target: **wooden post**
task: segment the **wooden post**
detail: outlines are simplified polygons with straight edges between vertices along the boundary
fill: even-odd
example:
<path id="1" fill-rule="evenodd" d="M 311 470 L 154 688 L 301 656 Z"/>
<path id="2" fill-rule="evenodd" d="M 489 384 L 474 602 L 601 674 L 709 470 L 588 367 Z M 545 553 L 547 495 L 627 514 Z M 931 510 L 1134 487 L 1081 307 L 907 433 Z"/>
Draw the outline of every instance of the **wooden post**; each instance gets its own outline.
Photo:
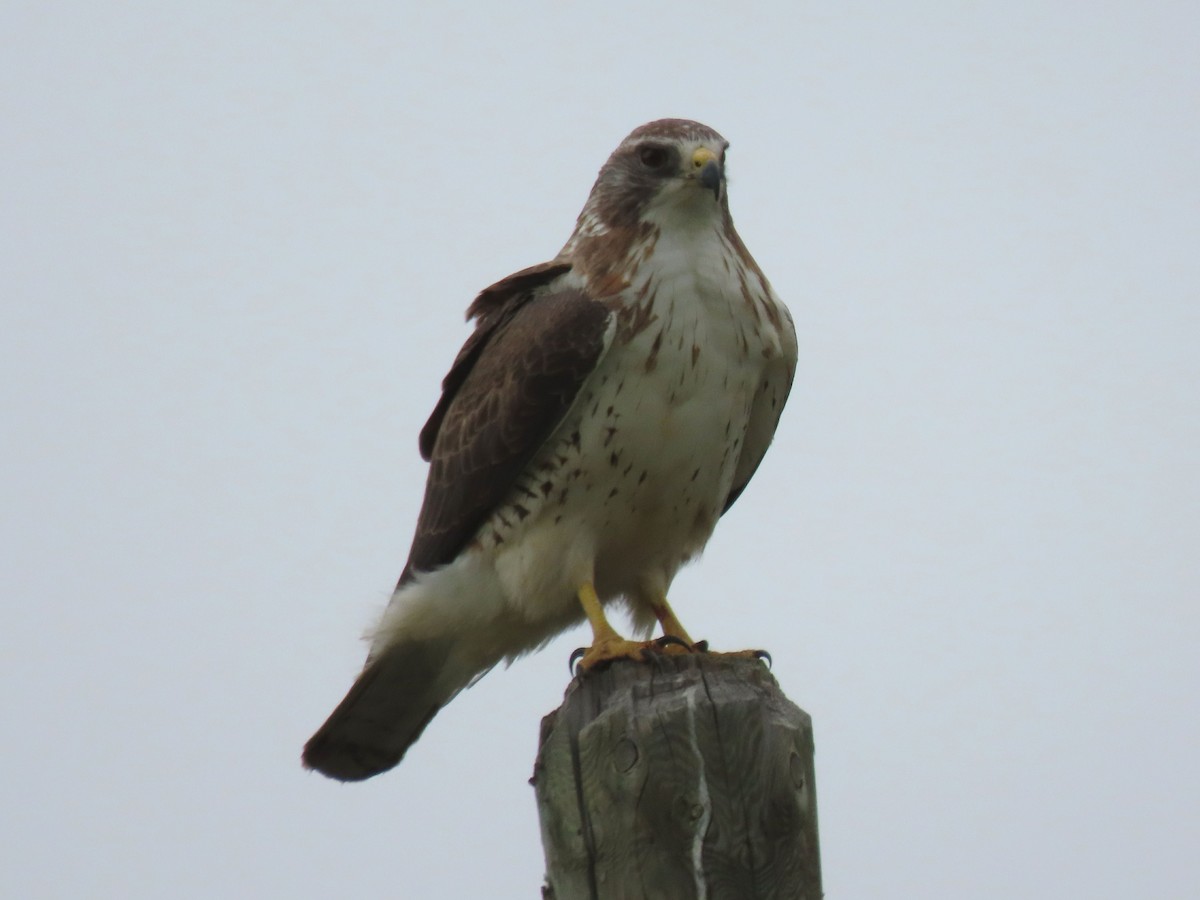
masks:
<path id="1" fill-rule="evenodd" d="M 810 717 L 785 697 L 762 661 L 743 656 L 700 653 L 656 656 L 648 662 L 620 661 L 572 680 L 561 707 L 544 718 L 534 778 L 547 870 L 544 897 L 556 900 L 775 900 L 822 897 L 814 780 L 814 749 Z"/>

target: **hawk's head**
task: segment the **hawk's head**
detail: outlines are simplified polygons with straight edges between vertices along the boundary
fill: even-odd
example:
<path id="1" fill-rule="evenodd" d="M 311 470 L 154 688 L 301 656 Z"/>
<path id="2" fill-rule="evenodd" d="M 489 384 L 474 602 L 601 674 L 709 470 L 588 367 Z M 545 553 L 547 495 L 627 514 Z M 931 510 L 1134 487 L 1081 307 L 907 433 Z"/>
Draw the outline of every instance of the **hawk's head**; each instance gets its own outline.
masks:
<path id="1" fill-rule="evenodd" d="M 642 125 L 625 138 L 602 167 L 579 219 L 578 230 L 592 233 L 633 226 L 645 222 L 662 225 L 669 221 L 715 222 L 723 219 L 726 209 L 724 160 L 728 142 L 716 131 L 698 122 L 680 119 L 662 119 Z"/>

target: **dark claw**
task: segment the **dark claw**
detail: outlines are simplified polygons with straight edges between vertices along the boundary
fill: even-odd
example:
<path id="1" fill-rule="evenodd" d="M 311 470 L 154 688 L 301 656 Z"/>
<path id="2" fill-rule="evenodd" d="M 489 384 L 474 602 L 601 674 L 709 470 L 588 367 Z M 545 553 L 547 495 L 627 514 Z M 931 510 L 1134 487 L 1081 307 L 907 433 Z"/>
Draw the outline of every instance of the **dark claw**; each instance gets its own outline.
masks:
<path id="1" fill-rule="evenodd" d="M 661 648 L 672 645 L 676 645 L 681 646 L 689 650 L 694 650 L 693 645 L 688 644 L 685 640 L 673 635 L 664 635 L 653 642 L 657 647 Z"/>
<path id="2" fill-rule="evenodd" d="M 576 664 L 586 653 L 588 648 L 581 647 L 574 650 L 570 656 L 569 661 L 569 672 L 573 678 L 577 673 L 576 669 Z"/>
<path id="3" fill-rule="evenodd" d="M 765 662 L 766 665 L 769 670 L 773 668 L 773 661 L 770 653 L 764 650 L 755 650 L 753 653 L 755 658 Z"/>
<path id="4" fill-rule="evenodd" d="M 700 653 L 708 652 L 709 646 L 709 642 L 706 640 L 700 640 L 692 647 L 697 652 L 702 652 Z"/>

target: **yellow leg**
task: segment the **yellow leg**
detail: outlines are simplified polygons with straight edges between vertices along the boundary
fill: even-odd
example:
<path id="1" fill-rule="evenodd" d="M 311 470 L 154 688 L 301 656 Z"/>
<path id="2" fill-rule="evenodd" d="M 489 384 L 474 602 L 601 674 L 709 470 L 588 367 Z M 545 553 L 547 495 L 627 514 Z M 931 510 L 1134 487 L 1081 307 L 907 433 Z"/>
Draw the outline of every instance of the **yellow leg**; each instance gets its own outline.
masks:
<path id="1" fill-rule="evenodd" d="M 598 664 L 618 659 L 644 660 L 647 647 L 646 643 L 630 641 L 622 637 L 611 625 L 606 618 L 600 601 L 592 583 L 588 581 L 578 589 L 577 596 L 593 630 L 593 642 L 578 663 L 580 669 L 589 669 Z"/>
<path id="2" fill-rule="evenodd" d="M 671 640 L 662 642 L 661 652 L 672 654 L 699 652 L 704 653 L 708 652 L 708 641 L 694 642 L 682 625 L 667 601 L 665 594 L 657 593 L 650 595 L 652 599 L 646 601 L 662 626 L 664 637 Z M 747 650 L 716 654 L 721 656 L 746 657 L 760 660 L 766 658 L 769 662 L 770 656 L 764 650 Z"/>
<path id="3" fill-rule="evenodd" d="M 651 602 L 651 608 L 659 622 L 666 637 L 679 639 L 690 647 L 695 643 L 679 621 L 664 595 L 661 595 Z"/>
<path id="4" fill-rule="evenodd" d="M 605 616 L 602 605 L 592 583 L 588 581 L 579 588 L 577 595 L 593 631 L 593 643 L 605 643 L 621 639 L 620 635 L 613 628 Z"/>

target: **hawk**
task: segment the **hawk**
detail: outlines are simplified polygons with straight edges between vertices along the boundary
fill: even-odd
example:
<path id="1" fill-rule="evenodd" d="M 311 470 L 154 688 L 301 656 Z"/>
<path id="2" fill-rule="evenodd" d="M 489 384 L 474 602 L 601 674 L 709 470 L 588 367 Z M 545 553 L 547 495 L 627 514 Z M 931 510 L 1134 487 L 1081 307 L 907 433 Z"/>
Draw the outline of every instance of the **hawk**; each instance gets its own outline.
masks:
<path id="1" fill-rule="evenodd" d="M 678 569 L 702 551 L 717 522 L 746 488 L 771 442 L 793 379 L 798 353 L 793 321 L 734 229 L 726 191 L 726 140 L 711 128 L 690 120 L 664 119 L 644 124 L 626 137 L 603 165 L 569 240 L 553 260 L 516 272 L 480 292 L 467 311 L 475 326 L 443 381 L 441 397 L 419 437 L 420 454 L 431 464 L 411 550 L 393 596 L 373 633 L 365 666 L 348 693 L 303 749 L 303 764 L 337 780 L 366 780 L 396 765 L 440 708 L 501 660 L 513 660 L 586 617 L 593 637 L 580 666 L 677 647 L 624 639 L 606 620 L 605 605 L 623 599 L 640 630 L 660 622 L 665 641 L 696 648 L 666 599 Z"/>

